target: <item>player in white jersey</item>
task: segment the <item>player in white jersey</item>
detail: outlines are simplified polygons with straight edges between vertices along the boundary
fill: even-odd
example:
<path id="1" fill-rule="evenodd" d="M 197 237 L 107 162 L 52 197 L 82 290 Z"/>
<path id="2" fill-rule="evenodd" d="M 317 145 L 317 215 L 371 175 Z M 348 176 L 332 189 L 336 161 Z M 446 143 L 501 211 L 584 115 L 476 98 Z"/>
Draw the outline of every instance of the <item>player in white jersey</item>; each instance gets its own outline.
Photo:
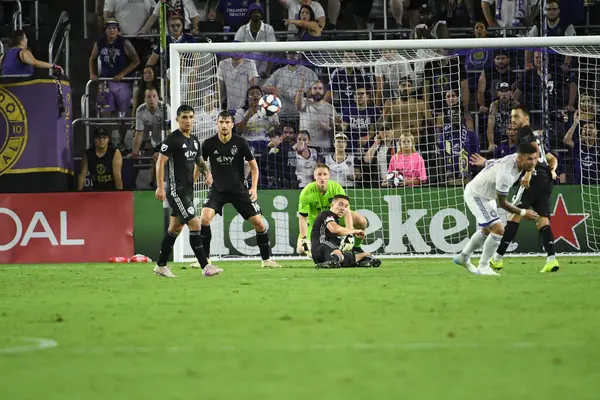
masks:
<path id="1" fill-rule="evenodd" d="M 520 215 L 527 219 L 535 220 L 538 216 L 534 210 L 521 209 L 511 204 L 507 199 L 509 189 L 519 178 L 522 172 L 534 170 L 537 160 L 537 149 L 529 143 L 519 146 L 517 154 L 513 154 L 497 160 L 486 160 L 477 154 L 471 157 L 472 164 L 485 167 L 472 181 L 467 184 L 464 194 L 465 202 L 471 212 L 475 216 L 476 222 L 481 229 L 475 232 L 462 252 L 454 257 L 454 263 L 465 267 L 469 272 L 480 275 L 498 275 L 490 268 L 490 260 L 499 245 L 504 232 L 504 227 L 498 215 L 498 205 L 509 212 Z M 477 269 L 470 261 L 471 254 L 483 246 L 483 250 Z"/>

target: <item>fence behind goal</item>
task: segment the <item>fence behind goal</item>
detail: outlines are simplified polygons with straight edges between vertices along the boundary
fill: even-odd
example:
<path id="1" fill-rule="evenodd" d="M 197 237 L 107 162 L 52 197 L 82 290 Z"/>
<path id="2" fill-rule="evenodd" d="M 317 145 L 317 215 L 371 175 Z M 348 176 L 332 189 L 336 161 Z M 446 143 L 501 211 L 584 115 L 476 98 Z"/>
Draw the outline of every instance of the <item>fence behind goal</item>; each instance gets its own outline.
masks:
<path id="1" fill-rule="evenodd" d="M 467 162 L 470 155 L 478 152 L 492 159 L 515 152 L 510 124 L 510 110 L 518 101 L 532 109 L 532 126 L 544 134 L 549 148 L 559 157 L 561 182 L 575 184 L 568 196 L 585 215 L 586 250 L 597 250 L 600 221 L 598 182 L 597 108 L 600 37 L 559 38 L 531 38 L 443 40 L 444 50 L 439 49 L 440 41 L 418 40 L 356 42 L 184 44 L 171 45 L 171 65 L 181 65 L 181 69 L 171 68 L 171 108 L 174 113 L 180 103 L 191 104 L 197 112 L 194 132 L 201 140 L 215 134 L 215 118 L 223 105 L 234 113 L 237 132 L 248 139 L 260 168 L 259 199 L 269 229 L 274 256 L 296 255 L 298 194 L 311 179 L 316 161 L 330 166 L 332 178 L 342 184 L 352 199 L 352 208 L 364 215 L 369 222 L 365 250 L 380 254 L 399 255 L 407 254 L 426 255 L 452 253 L 461 249 L 474 227 L 462 199 L 463 186 L 478 172 Z M 212 256 L 258 256 L 251 228 L 229 206 L 212 224 L 213 237 Z M 257 114 L 257 103 L 263 93 L 273 93 L 282 100 L 282 110 L 270 118 Z M 175 246 L 175 261 L 193 260 L 186 230 Z M 274 68 L 269 78 L 252 80 L 271 62 Z M 200 209 L 207 190 L 199 183 L 195 196 Z M 561 66 L 566 55 L 572 58 L 569 71 Z M 522 247 L 519 251 L 537 252 L 540 248 Z"/>

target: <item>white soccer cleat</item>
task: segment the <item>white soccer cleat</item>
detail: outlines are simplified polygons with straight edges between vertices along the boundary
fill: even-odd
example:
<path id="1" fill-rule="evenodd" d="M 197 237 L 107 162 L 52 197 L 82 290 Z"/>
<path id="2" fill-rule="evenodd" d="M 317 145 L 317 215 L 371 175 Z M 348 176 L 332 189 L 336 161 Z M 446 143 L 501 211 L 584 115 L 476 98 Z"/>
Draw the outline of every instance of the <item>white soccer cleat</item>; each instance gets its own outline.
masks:
<path id="1" fill-rule="evenodd" d="M 160 266 L 156 265 L 153 271 L 154 274 L 160 277 L 171 278 L 177 278 L 177 276 L 173 274 L 167 266 Z"/>
<path id="2" fill-rule="evenodd" d="M 467 271 L 473 274 L 477 274 L 477 269 L 474 264 L 470 263 L 470 259 L 465 259 L 460 253 L 453 256 L 453 262 L 457 265 L 464 267 Z"/>
<path id="3" fill-rule="evenodd" d="M 282 268 L 280 267 L 282 266 L 272 259 L 262 260 L 262 267 L 265 268 Z"/>
<path id="4" fill-rule="evenodd" d="M 501 274 L 499 274 L 492 269 L 489 264 L 487 265 L 479 265 L 476 271 L 476 275 L 480 275 L 499 276 Z"/>
<path id="5" fill-rule="evenodd" d="M 211 264 L 207 264 L 203 270 L 202 271 L 202 275 L 206 277 L 214 276 L 220 274 L 224 270 Z"/>

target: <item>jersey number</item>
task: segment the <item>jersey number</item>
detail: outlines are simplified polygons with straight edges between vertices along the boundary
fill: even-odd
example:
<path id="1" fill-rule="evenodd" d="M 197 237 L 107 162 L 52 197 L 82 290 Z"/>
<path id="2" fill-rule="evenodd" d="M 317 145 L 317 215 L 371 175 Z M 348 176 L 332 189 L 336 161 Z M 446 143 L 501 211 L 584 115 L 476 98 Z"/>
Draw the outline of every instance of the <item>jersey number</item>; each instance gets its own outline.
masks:
<path id="1" fill-rule="evenodd" d="M 252 206 L 254 209 L 256 213 L 260 213 L 261 211 L 259 204 L 256 202 L 251 202 Z"/>

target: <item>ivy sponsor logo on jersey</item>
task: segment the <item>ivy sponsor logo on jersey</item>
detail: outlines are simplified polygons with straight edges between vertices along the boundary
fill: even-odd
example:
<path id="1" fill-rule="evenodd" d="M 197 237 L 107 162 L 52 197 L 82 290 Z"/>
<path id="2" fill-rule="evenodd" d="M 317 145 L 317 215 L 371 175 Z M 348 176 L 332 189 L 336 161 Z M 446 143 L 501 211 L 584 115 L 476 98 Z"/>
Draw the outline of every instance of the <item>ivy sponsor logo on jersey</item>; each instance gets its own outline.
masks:
<path id="1" fill-rule="evenodd" d="M 4 137 L 0 137 L 0 175 L 8 172 L 17 162 L 20 158 L 26 146 L 28 135 L 28 131 L 27 116 L 23 105 L 15 95 L 3 88 L 0 88 L 0 114 L 4 120 L 4 125 L 6 129 Z"/>

